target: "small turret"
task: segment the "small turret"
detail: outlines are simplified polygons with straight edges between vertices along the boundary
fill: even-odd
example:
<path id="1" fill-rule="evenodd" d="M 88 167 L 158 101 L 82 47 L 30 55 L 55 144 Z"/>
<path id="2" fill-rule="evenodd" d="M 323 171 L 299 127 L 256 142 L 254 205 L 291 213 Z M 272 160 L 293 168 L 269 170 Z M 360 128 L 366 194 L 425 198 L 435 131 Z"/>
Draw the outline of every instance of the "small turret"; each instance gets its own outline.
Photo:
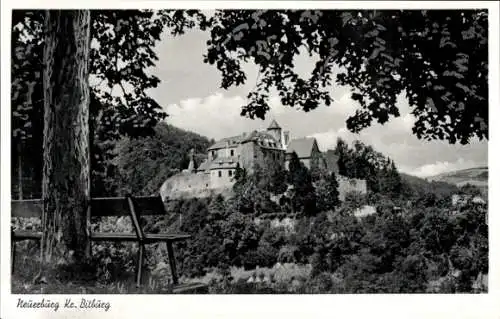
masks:
<path id="1" fill-rule="evenodd" d="M 270 125 L 267 129 L 267 131 L 283 148 L 282 134 L 282 130 L 278 123 L 273 118 L 273 120 Z"/>
<path id="2" fill-rule="evenodd" d="M 190 172 L 195 172 L 196 168 L 195 158 L 194 153 L 194 149 L 191 149 L 189 152 L 189 157 L 190 159 L 187 171 Z"/>

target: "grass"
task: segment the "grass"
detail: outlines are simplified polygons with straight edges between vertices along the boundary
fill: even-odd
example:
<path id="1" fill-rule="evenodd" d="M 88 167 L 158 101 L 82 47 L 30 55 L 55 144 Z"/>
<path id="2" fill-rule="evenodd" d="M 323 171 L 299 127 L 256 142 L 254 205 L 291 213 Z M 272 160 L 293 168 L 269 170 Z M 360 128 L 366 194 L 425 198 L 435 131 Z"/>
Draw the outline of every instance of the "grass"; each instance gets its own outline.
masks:
<path id="1" fill-rule="evenodd" d="M 135 279 L 135 273 L 132 271 L 123 272 L 114 278 L 109 278 L 105 280 L 98 276 L 98 270 L 95 265 L 91 265 L 59 267 L 55 266 L 48 270 L 44 275 L 44 281 L 35 283 L 34 280 L 38 275 L 40 264 L 38 248 L 35 243 L 19 243 L 17 251 L 14 269 L 11 279 L 11 292 L 14 294 L 163 294 L 170 293 L 171 285 L 168 276 L 156 276 L 148 271 L 145 271 L 143 275 L 143 283 L 140 287 L 136 287 Z"/>
<path id="2" fill-rule="evenodd" d="M 171 287 L 168 275 L 158 276 L 146 270 L 143 277 L 143 283 L 140 287 L 136 287 L 135 280 L 135 272 L 127 271 L 103 280 L 102 276 L 98 276 L 98 268 L 94 265 L 54 267 L 46 272 L 43 282 L 34 283 L 34 279 L 38 273 L 40 264 L 38 246 L 34 243 L 19 243 L 11 284 L 12 294 L 167 294 L 171 293 Z M 228 285 L 220 285 L 224 280 L 216 270 L 210 272 L 202 278 L 186 279 L 181 278 L 181 282 L 202 282 L 209 285 L 209 293 L 264 293 L 272 287 L 282 287 L 280 291 L 285 291 L 284 286 L 290 286 L 294 281 L 304 280 L 310 275 L 311 265 L 279 264 L 272 268 L 260 268 L 252 270 L 246 270 L 236 267 L 231 267 L 230 271 L 232 279 Z M 276 293 L 273 289 L 266 293 Z M 195 291 L 187 293 L 198 293 Z"/>

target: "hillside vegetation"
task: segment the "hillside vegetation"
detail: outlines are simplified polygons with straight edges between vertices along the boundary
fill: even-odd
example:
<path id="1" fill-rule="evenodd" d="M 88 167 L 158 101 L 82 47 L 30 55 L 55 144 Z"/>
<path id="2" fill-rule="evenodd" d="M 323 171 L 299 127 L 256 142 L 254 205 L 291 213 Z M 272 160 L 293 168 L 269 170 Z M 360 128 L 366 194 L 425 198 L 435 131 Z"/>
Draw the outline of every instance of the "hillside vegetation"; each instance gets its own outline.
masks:
<path id="1" fill-rule="evenodd" d="M 193 149 L 198 163 L 205 159 L 206 155 L 205 151 L 211 143 L 210 139 L 195 133 L 189 132 L 161 122 L 154 129 L 155 134 L 147 137 L 129 138 L 123 138 L 117 141 L 111 149 L 109 158 L 107 162 L 109 168 L 105 176 L 98 176 L 96 182 L 103 187 L 93 190 L 99 192 L 111 195 L 122 195 L 126 193 L 137 195 L 150 195 L 158 192 L 163 182 L 169 177 L 183 169 L 187 168 L 189 163 L 188 153 Z M 105 180 L 103 184 L 97 182 Z"/>
<path id="2" fill-rule="evenodd" d="M 482 191 L 483 196 L 487 196 L 488 186 L 488 167 L 475 167 L 477 168 L 472 168 L 448 172 L 429 177 L 428 179 L 431 181 L 437 181 L 444 182 L 452 184 L 459 186 L 463 186 L 469 184 L 477 187 Z"/>

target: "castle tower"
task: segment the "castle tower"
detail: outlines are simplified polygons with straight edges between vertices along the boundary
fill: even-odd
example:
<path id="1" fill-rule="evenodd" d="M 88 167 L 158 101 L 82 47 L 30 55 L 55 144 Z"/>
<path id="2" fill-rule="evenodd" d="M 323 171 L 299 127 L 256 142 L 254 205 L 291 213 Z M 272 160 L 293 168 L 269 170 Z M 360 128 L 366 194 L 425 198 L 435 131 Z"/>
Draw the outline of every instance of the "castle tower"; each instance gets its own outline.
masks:
<path id="1" fill-rule="evenodd" d="M 196 168 L 195 158 L 194 153 L 194 149 L 191 149 L 189 153 L 189 157 L 190 159 L 188 168 L 188 172 L 195 172 Z"/>
<path id="2" fill-rule="evenodd" d="M 273 120 L 270 125 L 267 129 L 267 132 L 272 136 L 273 136 L 276 141 L 280 143 L 282 148 L 283 148 L 282 134 L 282 130 L 278 123 L 273 119 Z"/>

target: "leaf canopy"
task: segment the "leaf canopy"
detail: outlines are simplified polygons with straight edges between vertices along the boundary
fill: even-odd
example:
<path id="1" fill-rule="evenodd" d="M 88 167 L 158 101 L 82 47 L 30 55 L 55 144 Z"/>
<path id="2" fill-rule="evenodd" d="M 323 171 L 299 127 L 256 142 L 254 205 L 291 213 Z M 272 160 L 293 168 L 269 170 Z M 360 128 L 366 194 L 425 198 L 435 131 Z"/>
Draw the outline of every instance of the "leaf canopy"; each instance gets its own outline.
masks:
<path id="1" fill-rule="evenodd" d="M 241 64 L 252 61 L 258 66 L 259 76 L 255 89 L 248 94 L 248 104 L 243 106 L 241 114 L 253 118 L 264 118 L 269 109 L 270 89 L 277 90 L 282 104 L 310 111 L 321 105 L 329 106 L 333 103 L 332 92 L 334 83 L 351 87 L 353 99 L 361 106 L 347 121 L 347 127 L 353 132 L 359 132 L 376 121 L 382 124 L 400 115 L 397 100 L 398 95 L 405 94 L 416 120 L 412 131 L 418 138 L 427 140 L 438 139 L 467 144 L 473 136 L 481 140 L 488 137 L 488 16 L 486 10 L 295 10 L 223 10 L 215 12 L 205 62 L 216 66 L 222 75 L 221 88 L 243 85 L 248 80 Z M 296 57 L 304 50 L 317 61 L 309 78 L 302 77 L 295 70 Z"/>

